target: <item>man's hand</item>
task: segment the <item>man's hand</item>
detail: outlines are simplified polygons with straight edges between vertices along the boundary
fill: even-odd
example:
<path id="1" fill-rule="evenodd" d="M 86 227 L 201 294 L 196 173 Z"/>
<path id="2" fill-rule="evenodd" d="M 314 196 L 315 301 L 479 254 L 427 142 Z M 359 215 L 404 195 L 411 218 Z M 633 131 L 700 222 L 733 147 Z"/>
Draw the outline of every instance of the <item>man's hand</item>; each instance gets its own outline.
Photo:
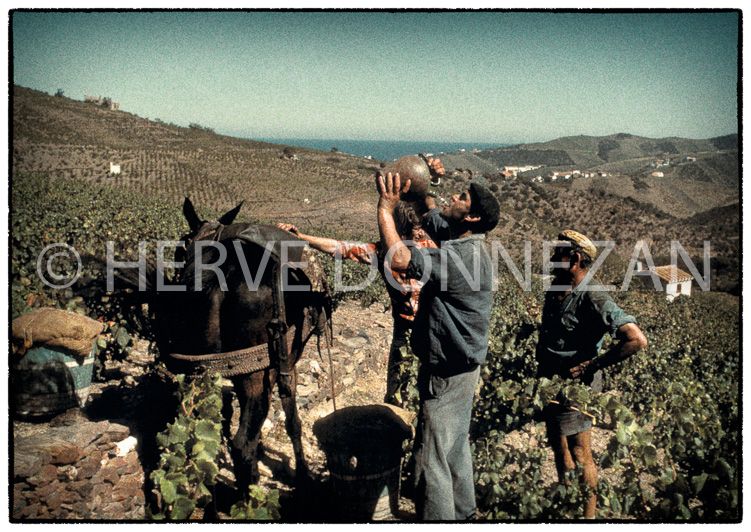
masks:
<path id="1" fill-rule="evenodd" d="M 586 361 L 576 366 L 571 368 L 570 371 L 572 377 L 577 378 L 594 369 L 594 366 L 588 369 L 592 361 Z"/>
<path id="2" fill-rule="evenodd" d="M 443 165 L 440 160 L 441 159 L 428 158 L 427 163 L 430 170 L 431 176 L 443 176 L 445 173 L 445 169 Z"/>
<path id="3" fill-rule="evenodd" d="M 292 224 L 282 223 L 278 223 L 277 226 L 279 228 L 289 232 L 295 235 L 299 235 L 299 232 L 297 228 Z"/>
<path id="4" fill-rule="evenodd" d="M 393 213 L 397 203 L 401 200 L 401 195 L 409 190 L 411 182 L 408 178 L 403 187 L 398 173 L 393 175 L 389 172 L 385 176 L 379 175 L 377 178 L 378 189 L 380 196 L 378 204 L 378 210 L 382 210 L 389 213 Z"/>

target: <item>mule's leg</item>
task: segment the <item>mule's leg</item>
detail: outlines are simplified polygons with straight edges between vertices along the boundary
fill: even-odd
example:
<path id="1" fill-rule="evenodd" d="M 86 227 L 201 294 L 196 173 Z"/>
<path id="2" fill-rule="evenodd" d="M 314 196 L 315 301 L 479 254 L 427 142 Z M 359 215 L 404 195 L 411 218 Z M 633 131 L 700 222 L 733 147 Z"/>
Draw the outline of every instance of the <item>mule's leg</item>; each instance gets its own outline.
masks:
<path id="1" fill-rule="evenodd" d="M 291 374 L 289 390 L 290 394 L 285 393 L 280 385 L 279 389 L 283 408 L 285 415 L 285 427 L 288 435 L 292 443 L 295 457 L 296 467 L 296 474 L 298 481 L 304 481 L 309 480 L 309 472 L 303 449 L 302 440 L 302 425 L 297 408 L 296 399 L 297 369 L 293 367 Z"/>
<path id="2" fill-rule="evenodd" d="M 269 412 L 271 393 L 271 384 L 269 380 L 269 370 L 254 373 L 234 378 L 233 382 L 240 406 L 240 415 L 239 426 L 232 443 L 232 456 L 235 472 L 236 486 L 244 495 L 248 485 L 257 484 L 259 478 L 257 458 L 257 449 L 262 426 Z"/>

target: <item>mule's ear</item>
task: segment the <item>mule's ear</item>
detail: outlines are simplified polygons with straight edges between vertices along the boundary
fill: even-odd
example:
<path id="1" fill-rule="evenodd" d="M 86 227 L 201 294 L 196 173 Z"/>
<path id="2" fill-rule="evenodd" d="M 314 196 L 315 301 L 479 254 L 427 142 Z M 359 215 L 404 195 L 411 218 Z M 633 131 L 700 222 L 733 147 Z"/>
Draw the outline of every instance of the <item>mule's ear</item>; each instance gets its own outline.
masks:
<path id="1" fill-rule="evenodd" d="M 197 215 L 190 199 L 186 196 L 183 206 L 183 213 L 190 227 L 191 231 L 195 231 L 199 229 L 201 225 L 201 221 Z"/>
<path id="2" fill-rule="evenodd" d="M 244 202 L 243 201 L 233 209 L 225 214 L 219 219 L 219 223 L 223 225 L 229 225 L 232 223 L 239 212 Z"/>

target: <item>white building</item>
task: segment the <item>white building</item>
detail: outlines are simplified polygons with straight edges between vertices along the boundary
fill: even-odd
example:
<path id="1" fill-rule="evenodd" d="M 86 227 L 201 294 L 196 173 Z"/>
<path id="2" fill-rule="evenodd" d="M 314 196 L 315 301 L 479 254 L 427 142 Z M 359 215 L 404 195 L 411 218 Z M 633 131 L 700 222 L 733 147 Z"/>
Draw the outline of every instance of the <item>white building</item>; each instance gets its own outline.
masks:
<path id="1" fill-rule="evenodd" d="M 679 295 L 683 295 L 690 296 L 693 277 L 689 274 L 672 265 L 660 266 L 654 268 L 655 272 L 665 285 L 665 290 L 667 297 L 671 300 Z"/>
<path id="2" fill-rule="evenodd" d="M 673 265 L 659 266 L 654 267 L 647 270 L 643 269 L 642 263 L 639 261 L 636 266 L 635 277 L 642 280 L 643 285 L 648 286 L 653 286 L 651 278 L 655 275 L 659 278 L 662 287 L 669 301 L 680 295 L 690 296 L 693 277 L 689 274 Z"/>

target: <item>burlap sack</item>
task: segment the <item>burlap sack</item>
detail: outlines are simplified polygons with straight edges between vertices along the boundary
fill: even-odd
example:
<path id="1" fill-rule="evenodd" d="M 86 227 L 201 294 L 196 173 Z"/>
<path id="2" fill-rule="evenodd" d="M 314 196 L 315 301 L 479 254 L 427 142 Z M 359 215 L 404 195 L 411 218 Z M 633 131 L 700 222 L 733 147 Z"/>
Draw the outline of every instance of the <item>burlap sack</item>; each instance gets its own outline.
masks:
<path id="1" fill-rule="evenodd" d="M 49 308 L 42 308 L 12 320 L 11 338 L 12 342 L 12 355 L 21 356 L 34 344 L 43 345 L 54 348 L 63 348 L 80 355 L 86 355 L 91 352 L 95 338 L 103 331 L 104 324 L 73 312 Z"/>

